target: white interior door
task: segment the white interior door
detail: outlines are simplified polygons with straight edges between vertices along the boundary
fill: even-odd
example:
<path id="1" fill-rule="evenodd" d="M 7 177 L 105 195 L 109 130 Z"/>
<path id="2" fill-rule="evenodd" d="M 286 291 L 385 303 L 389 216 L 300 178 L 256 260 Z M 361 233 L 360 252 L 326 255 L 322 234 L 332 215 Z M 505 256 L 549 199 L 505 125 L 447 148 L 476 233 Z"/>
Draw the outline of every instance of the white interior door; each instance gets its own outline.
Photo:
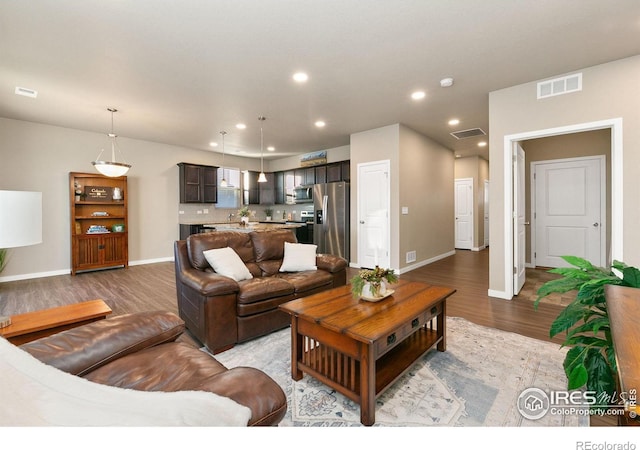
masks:
<path id="1" fill-rule="evenodd" d="M 513 263 L 514 269 L 514 295 L 518 294 L 525 282 L 526 278 L 525 253 L 525 153 L 521 145 L 516 143 L 514 153 L 514 166 L 513 170 L 514 176 L 514 192 L 513 196 L 514 202 L 513 208 L 514 250 L 514 259 Z"/>
<path id="2" fill-rule="evenodd" d="M 473 245 L 473 178 L 455 179 L 455 248 L 462 249 L 471 249 Z"/>
<path id="3" fill-rule="evenodd" d="M 489 246 L 489 180 L 484 180 L 484 246 L 487 247 Z"/>
<path id="4" fill-rule="evenodd" d="M 361 267 L 372 268 L 378 265 L 382 267 L 390 267 L 390 218 L 389 214 L 390 204 L 390 183 L 389 178 L 390 164 L 388 160 L 371 163 L 358 164 L 358 222 L 357 226 L 358 236 L 358 262 Z"/>
<path id="5" fill-rule="evenodd" d="M 535 188 L 535 207 L 532 213 L 535 229 L 534 265 L 549 267 L 565 267 L 569 265 L 560 257 L 567 255 L 578 256 L 600 266 L 605 265 L 604 258 L 606 199 L 604 191 L 605 182 L 604 157 L 577 158 L 537 163 L 532 166 Z"/>

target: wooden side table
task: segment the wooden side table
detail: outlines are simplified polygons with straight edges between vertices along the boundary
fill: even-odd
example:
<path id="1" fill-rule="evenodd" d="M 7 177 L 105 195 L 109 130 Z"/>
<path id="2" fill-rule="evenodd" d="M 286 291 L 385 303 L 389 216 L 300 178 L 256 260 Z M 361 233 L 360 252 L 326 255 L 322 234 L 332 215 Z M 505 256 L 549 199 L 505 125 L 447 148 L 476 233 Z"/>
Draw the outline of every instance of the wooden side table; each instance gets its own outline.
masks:
<path id="1" fill-rule="evenodd" d="M 102 299 L 97 299 L 58 307 L 11 316 L 11 324 L 0 329 L 0 334 L 15 345 L 20 345 L 61 331 L 106 318 L 113 311 Z"/>

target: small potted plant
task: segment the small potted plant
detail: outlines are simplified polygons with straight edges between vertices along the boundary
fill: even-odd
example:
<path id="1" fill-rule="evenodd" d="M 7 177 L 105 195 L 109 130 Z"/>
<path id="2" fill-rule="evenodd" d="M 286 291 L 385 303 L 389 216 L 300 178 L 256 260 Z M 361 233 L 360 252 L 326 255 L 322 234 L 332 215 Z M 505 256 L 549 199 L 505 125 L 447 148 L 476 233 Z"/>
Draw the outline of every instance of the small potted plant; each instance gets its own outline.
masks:
<path id="1" fill-rule="evenodd" d="M 239 218 L 240 216 L 240 221 L 242 225 L 246 225 L 249 223 L 249 219 L 252 214 L 253 216 L 253 212 L 249 210 L 249 206 L 245 206 L 239 210 L 238 213 Z"/>
<path id="2" fill-rule="evenodd" d="M 264 211 L 266 218 L 267 221 L 271 221 L 272 219 L 273 209 L 269 208 L 265 208 Z"/>
<path id="3" fill-rule="evenodd" d="M 398 278 L 393 269 L 383 269 L 376 265 L 374 269 L 363 269 L 358 272 L 358 274 L 351 279 L 352 291 L 354 297 L 361 297 L 375 299 L 379 299 L 385 296 L 387 283 L 391 284 L 397 282 Z"/>

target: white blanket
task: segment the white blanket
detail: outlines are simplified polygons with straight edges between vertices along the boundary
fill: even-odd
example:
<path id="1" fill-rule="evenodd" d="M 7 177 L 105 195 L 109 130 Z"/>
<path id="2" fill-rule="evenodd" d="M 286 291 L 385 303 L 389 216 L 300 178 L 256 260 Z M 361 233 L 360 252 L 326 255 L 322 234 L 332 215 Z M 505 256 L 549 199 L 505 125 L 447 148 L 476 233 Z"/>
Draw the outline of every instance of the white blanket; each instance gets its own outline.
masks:
<path id="1" fill-rule="evenodd" d="M 167 392 L 145 392 L 97 384 L 47 365 L 0 337 L 0 426 L 246 426 L 251 416 L 250 409 L 228 398 L 207 392 L 197 391 Z"/>

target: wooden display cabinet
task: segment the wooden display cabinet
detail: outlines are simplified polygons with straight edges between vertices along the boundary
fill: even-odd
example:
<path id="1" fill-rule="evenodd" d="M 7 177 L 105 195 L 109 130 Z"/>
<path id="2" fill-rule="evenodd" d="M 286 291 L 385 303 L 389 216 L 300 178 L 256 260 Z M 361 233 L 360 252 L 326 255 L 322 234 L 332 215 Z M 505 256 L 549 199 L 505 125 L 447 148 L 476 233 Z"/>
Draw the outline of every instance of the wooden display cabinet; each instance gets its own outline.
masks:
<path id="1" fill-rule="evenodd" d="M 70 200 L 71 270 L 72 276 L 81 271 L 118 267 L 128 267 L 128 206 L 127 177 L 108 177 L 98 174 L 71 172 L 69 176 L 70 188 Z"/>

